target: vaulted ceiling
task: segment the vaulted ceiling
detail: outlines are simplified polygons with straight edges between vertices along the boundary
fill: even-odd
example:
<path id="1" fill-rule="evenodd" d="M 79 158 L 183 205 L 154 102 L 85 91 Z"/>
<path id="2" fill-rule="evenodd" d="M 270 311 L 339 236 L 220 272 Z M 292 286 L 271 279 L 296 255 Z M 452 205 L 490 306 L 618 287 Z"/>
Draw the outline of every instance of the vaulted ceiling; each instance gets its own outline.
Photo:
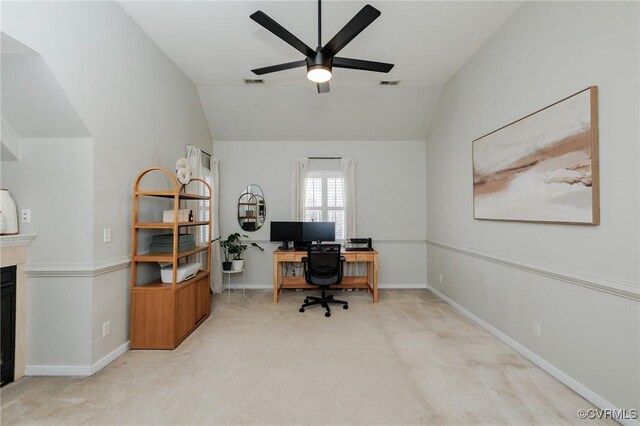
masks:
<path id="1" fill-rule="evenodd" d="M 340 135 L 361 139 L 424 139 L 428 125 L 403 126 L 407 118 L 428 123 L 440 88 L 509 17 L 519 6 L 520 2 L 459 1 L 369 1 L 383 14 L 341 51 L 340 56 L 395 63 L 394 69 L 387 74 L 342 69 L 334 70 L 330 94 L 317 95 L 313 84 L 306 79 L 304 67 L 263 76 L 265 87 L 243 87 L 243 78 L 257 78 L 249 71 L 254 68 L 303 59 L 301 54 L 250 19 L 249 15 L 257 10 L 262 10 L 314 49 L 317 43 L 317 1 L 120 1 L 121 6 L 198 87 L 215 139 L 334 139 Z M 323 44 L 327 41 L 367 3 L 362 1 L 324 1 L 323 6 Z M 281 123 L 278 132 L 273 125 L 247 132 L 247 117 L 261 116 L 266 122 L 277 121 Z M 308 130 L 309 123 L 337 121 L 340 127 L 329 132 L 319 129 L 314 132 Z M 271 102 L 289 103 L 291 107 L 275 107 L 292 115 L 290 122 L 267 108 Z M 378 86 L 379 80 L 400 80 L 400 85 L 394 88 Z M 340 120 L 341 115 L 356 111 L 353 119 Z M 326 100 L 308 99 L 313 96 Z M 417 102 L 416 96 L 426 98 Z M 392 121 L 398 126 L 387 126 Z M 358 133 L 364 127 L 370 130 Z"/>

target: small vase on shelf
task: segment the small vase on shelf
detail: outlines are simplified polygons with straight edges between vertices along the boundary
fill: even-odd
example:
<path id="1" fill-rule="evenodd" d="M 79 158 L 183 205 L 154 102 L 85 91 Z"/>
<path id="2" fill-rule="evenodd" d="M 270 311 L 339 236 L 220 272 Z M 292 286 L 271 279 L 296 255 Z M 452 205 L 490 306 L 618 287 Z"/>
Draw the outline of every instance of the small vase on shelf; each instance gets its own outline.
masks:
<path id="1" fill-rule="evenodd" d="M 18 234 L 18 230 L 17 207 L 8 189 L 0 189 L 0 212 L 2 215 L 2 220 L 0 220 L 0 235 L 13 235 Z"/>

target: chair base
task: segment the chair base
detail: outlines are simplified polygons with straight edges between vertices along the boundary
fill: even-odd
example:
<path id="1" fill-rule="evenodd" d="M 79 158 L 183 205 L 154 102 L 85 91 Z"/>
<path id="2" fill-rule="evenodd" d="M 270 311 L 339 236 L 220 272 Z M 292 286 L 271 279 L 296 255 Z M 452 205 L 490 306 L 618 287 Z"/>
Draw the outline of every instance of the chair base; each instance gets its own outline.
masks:
<path id="1" fill-rule="evenodd" d="M 343 309 L 348 309 L 348 302 L 340 300 L 334 299 L 332 295 L 326 295 L 323 287 L 321 297 L 311 296 L 305 297 L 305 300 L 299 311 L 300 313 L 305 312 L 305 308 L 315 305 L 320 305 L 326 309 L 325 317 L 331 317 L 331 311 L 328 304 L 341 304 L 343 307 Z"/>

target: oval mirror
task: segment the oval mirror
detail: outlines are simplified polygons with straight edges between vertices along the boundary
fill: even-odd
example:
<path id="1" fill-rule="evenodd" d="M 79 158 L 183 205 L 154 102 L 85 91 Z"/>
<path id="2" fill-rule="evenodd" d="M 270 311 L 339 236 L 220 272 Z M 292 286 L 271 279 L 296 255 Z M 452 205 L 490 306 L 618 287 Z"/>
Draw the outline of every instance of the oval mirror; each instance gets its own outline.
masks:
<path id="1" fill-rule="evenodd" d="M 245 231 L 253 232 L 261 228 L 265 222 L 266 212 L 266 206 L 262 190 L 258 185 L 251 184 L 244 188 L 239 197 L 238 202 L 237 216 L 240 227 Z"/>

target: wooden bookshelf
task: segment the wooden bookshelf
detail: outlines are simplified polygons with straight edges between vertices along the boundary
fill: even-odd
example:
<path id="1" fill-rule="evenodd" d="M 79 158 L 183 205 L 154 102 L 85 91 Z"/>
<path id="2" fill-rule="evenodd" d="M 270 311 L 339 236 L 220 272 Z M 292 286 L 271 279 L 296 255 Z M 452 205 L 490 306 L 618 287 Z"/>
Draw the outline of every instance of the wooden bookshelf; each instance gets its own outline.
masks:
<path id="1" fill-rule="evenodd" d="M 211 243 L 181 252 L 178 252 L 179 242 L 178 235 L 181 228 L 193 226 L 209 226 L 208 235 L 212 235 L 212 221 L 177 222 L 178 214 L 181 204 L 187 201 L 202 201 L 209 200 L 209 218 L 212 218 L 211 187 L 199 178 L 191 180 L 203 183 L 208 195 L 184 193 L 184 188 L 170 171 L 161 167 L 152 167 L 142 171 L 135 180 L 133 194 L 132 254 L 130 287 L 131 299 L 130 344 L 131 349 L 174 349 L 210 315 L 210 282 Z M 142 197 L 157 197 L 173 200 L 174 222 L 142 222 L 138 221 L 139 204 Z M 138 240 L 138 232 L 150 230 L 171 230 L 173 234 L 173 253 L 139 253 Z M 152 263 L 169 263 L 173 265 L 171 283 L 164 283 L 159 279 L 144 283 L 137 282 L 138 264 L 143 262 Z M 177 268 L 181 261 L 200 253 L 206 253 L 202 268 L 193 278 L 177 283 Z M 168 178 L 173 190 L 140 190 L 139 187 L 144 177 L 151 173 L 164 173 Z"/>

